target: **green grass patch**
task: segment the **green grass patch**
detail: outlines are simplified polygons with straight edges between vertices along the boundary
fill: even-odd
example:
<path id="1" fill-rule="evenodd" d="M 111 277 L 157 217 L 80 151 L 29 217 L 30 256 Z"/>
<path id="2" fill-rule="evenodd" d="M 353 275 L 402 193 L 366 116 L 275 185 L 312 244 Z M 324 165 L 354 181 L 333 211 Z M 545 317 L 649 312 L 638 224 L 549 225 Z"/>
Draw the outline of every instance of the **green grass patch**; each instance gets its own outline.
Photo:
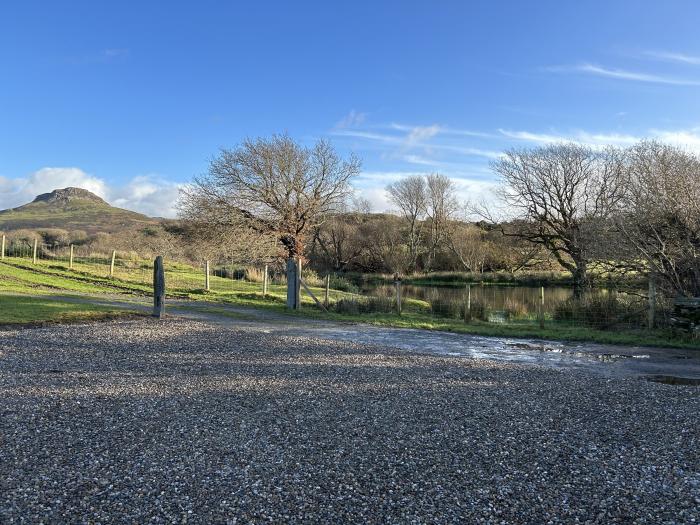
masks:
<path id="1" fill-rule="evenodd" d="M 63 301 L 59 299 L 41 298 L 28 296 L 0 295 L 0 325 L 29 325 L 47 323 L 66 323 L 110 319 L 125 316 L 137 315 L 134 311 L 127 310 L 111 307 Z"/>

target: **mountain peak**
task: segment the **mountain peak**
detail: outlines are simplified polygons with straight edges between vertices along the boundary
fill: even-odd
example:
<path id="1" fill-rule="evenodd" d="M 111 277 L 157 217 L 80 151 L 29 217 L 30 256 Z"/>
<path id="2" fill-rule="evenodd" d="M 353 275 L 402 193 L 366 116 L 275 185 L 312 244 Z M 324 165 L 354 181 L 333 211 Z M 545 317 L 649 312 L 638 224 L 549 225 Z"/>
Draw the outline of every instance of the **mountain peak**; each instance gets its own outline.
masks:
<path id="1" fill-rule="evenodd" d="M 74 187 L 69 187 L 61 189 L 56 189 L 51 192 L 39 195 L 35 198 L 33 202 L 41 202 L 61 204 L 67 204 L 72 201 L 77 200 L 89 200 L 98 203 L 107 204 L 103 199 L 91 192 L 85 189 Z"/>

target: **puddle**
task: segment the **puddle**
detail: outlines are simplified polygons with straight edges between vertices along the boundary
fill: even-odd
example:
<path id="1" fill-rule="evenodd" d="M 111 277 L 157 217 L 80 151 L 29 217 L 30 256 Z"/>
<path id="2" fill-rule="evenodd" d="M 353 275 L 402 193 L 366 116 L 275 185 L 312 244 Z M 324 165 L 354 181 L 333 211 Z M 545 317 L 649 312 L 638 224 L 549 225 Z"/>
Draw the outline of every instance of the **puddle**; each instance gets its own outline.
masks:
<path id="1" fill-rule="evenodd" d="M 655 382 L 672 385 L 696 386 L 700 386 L 700 378 L 694 378 L 677 376 L 667 375 L 651 375 L 642 377 L 648 381 Z"/>

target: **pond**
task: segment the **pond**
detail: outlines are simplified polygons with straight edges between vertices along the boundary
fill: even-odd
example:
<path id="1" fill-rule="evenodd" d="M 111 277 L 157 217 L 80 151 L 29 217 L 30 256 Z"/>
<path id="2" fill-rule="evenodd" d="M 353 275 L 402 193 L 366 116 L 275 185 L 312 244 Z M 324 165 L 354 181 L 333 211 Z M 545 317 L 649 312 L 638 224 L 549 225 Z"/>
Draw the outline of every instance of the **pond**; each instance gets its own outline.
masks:
<path id="1" fill-rule="evenodd" d="M 538 312 L 541 302 L 541 288 L 530 286 L 507 286 L 474 284 L 469 286 L 456 287 L 446 286 L 430 286 L 402 285 L 401 289 L 403 298 L 417 299 L 433 303 L 437 301 L 444 302 L 456 302 L 465 303 L 470 294 L 473 305 L 478 303 L 482 304 L 491 311 L 514 310 L 534 314 Z M 551 313 L 556 305 L 572 297 L 573 289 L 569 287 L 553 286 L 544 288 L 544 313 Z M 396 290 L 394 284 L 381 284 L 383 285 L 368 286 L 362 290 L 365 294 L 387 297 L 395 297 Z"/>

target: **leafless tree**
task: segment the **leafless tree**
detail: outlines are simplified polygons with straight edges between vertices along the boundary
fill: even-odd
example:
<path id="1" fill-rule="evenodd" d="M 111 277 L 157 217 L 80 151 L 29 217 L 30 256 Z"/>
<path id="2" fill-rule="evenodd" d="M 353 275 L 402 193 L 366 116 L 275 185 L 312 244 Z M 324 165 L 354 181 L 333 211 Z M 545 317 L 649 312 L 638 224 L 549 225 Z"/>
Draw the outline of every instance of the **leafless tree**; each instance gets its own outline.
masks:
<path id="1" fill-rule="evenodd" d="M 654 274 L 668 293 L 690 296 L 700 296 L 700 159 L 695 155 L 679 148 L 651 141 L 645 141 L 628 150 L 628 164 L 631 175 L 621 210 L 615 221 L 620 229 L 620 236 L 614 240 L 618 259 L 635 270 Z"/>
<path id="2" fill-rule="evenodd" d="M 430 270 L 436 258 L 438 249 L 446 245 L 450 233 L 449 229 L 456 217 L 459 207 L 455 194 L 455 186 L 452 180 L 443 175 L 435 173 L 426 176 L 426 211 L 429 228 L 427 258 L 425 269 Z"/>
<path id="3" fill-rule="evenodd" d="M 590 251 L 596 229 L 607 222 L 624 196 L 626 177 L 624 155 L 617 149 L 594 150 L 588 147 L 570 143 L 553 145 L 530 150 L 511 150 L 492 165 L 495 172 L 500 176 L 502 184 L 500 194 L 506 204 L 516 215 L 523 227 L 506 233 L 546 247 L 563 267 L 572 273 L 575 294 L 579 296 L 590 285 L 588 267 L 591 260 Z"/>
<path id="4" fill-rule="evenodd" d="M 302 255 L 305 239 L 310 230 L 331 213 L 350 196 L 351 190 L 349 182 L 360 171 L 360 160 L 353 156 L 343 160 L 327 141 L 318 141 L 312 149 L 304 147 L 286 135 L 275 135 L 268 139 L 247 140 L 234 149 L 223 149 L 211 163 L 207 175 L 196 179 L 192 188 L 183 195 L 182 217 L 205 223 L 211 219 L 221 226 L 236 230 L 242 225 L 261 234 L 273 234 L 282 246 L 287 257 L 294 258 Z"/>
<path id="5" fill-rule="evenodd" d="M 399 180 L 387 186 L 387 190 L 390 200 L 399 210 L 407 225 L 407 241 L 409 253 L 409 270 L 415 272 L 417 269 L 423 233 L 423 222 L 427 209 L 427 188 L 425 179 L 421 176 L 415 175 Z"/>

